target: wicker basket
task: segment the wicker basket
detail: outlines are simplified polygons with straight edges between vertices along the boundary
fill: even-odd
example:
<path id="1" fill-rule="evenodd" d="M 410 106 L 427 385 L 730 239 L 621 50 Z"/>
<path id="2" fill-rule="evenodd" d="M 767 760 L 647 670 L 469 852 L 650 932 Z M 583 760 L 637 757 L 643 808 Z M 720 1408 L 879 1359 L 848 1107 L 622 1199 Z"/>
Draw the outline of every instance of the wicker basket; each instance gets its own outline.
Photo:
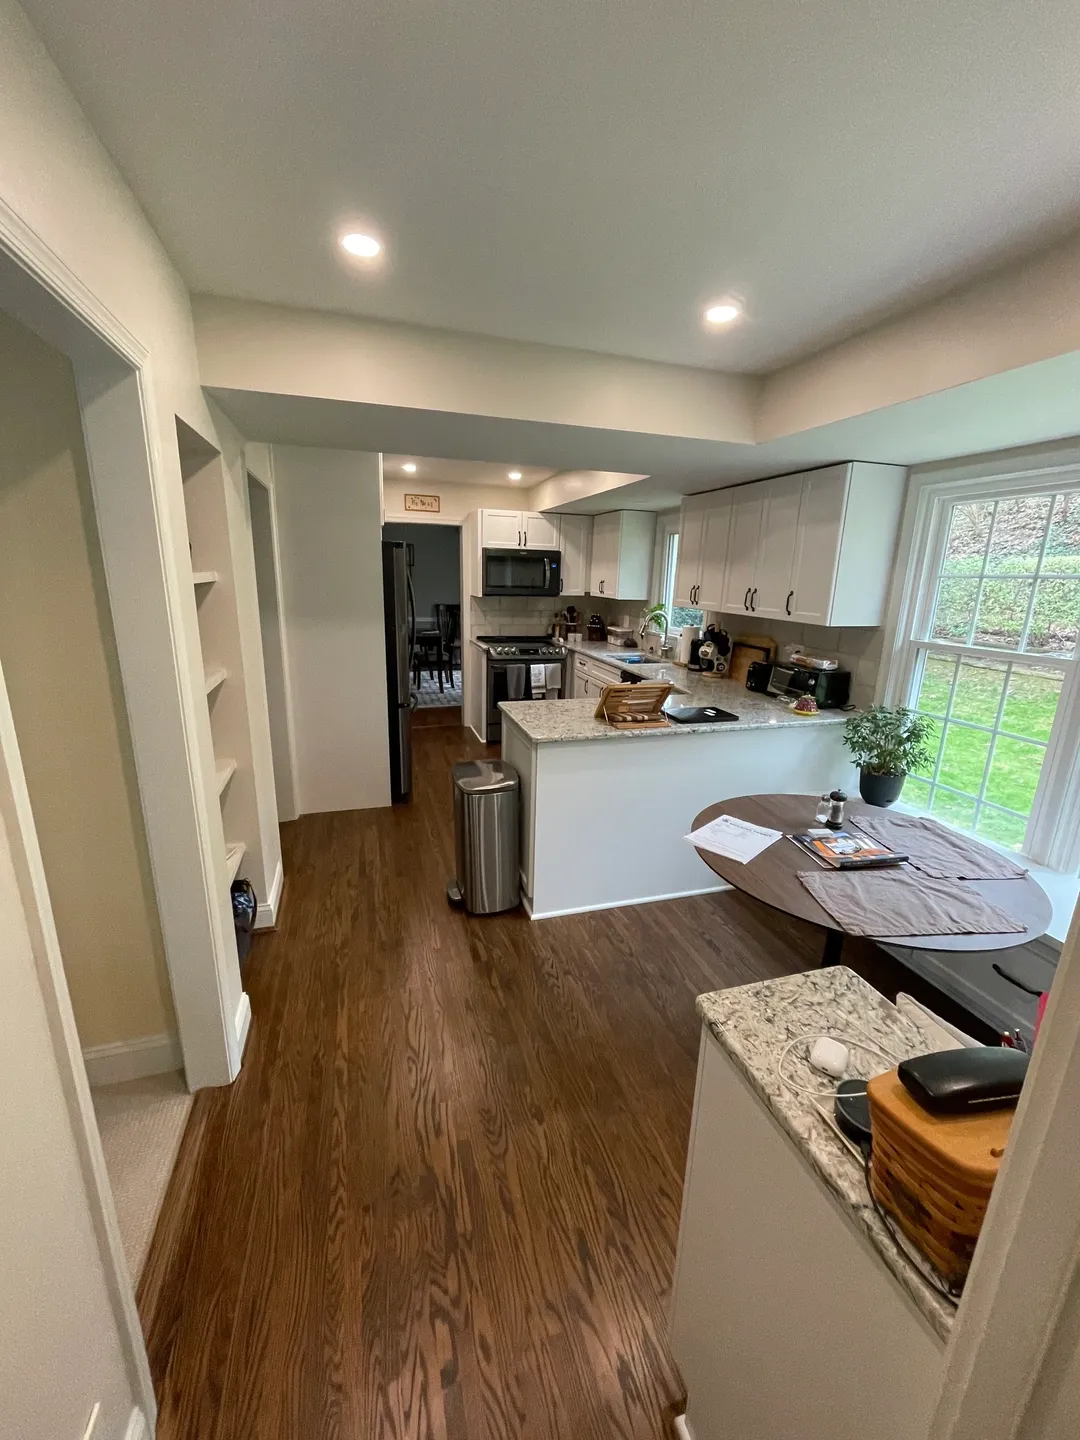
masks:
<path id="1" fill-rule="evenodd" d="M 959 1285 L 966 1277 L 1008 1136 L 1014 1111 L 1008 1107 L 970 1115 L 935 1115 L 922 1108 L 907 1092 L 894 1070 L 870 1080 L 867 1087 L 872 1127 L 871 1188 L 878 1203 L 889 1213 L 906 1236 L 950 1284 Z"/>

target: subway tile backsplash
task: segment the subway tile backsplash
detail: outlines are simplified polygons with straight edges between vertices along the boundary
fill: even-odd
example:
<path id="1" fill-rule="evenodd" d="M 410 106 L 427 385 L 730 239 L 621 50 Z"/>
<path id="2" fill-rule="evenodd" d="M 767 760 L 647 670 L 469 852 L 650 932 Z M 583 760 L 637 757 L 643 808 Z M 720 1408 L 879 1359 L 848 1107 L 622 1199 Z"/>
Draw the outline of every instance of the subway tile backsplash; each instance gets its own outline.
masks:
<path id="1" fill-rule="evenodd" d="M 727 631 L 733 639 L 754 634 L 766 634 L 777 643 L 782 659 L 788 646 L 798 646 L 815 655 L 835 660 L 852 674 L 851 701 L 860 708 L 872 705 L 883 653 L 883 630 L 878 627 L 832 628 L 781 621 L 766 621 L 742 614 L 710 614 L 705 621 L 717 624 Z"/>
<path id="2" fill-rule="evenodd" d="M 863 709 L 872 703 L 882 659 L 883 633 L 880 628 L 830 628 L 783 621 L 765 621 L 743 614 L 709 614 L 705 620 L 720 625 L 735 639 L 743 635 L 766 634 L 777 643 L 782 658 L 787 646 L 805 647 L 811 653 L 834 659 L 852 674 L 852 702 Z M 574 604 L 585 622 L 592 613 L 600 613 L 607 625 L 638 626 L 644 603 L 605 601 L 596 597 L 561 597 L 557 604 L 551 600 L 514 597 L 473 597 L 470 602 L 471 634 L 542 634 L 548 631 L 553 620 L 570 604 Z"/>

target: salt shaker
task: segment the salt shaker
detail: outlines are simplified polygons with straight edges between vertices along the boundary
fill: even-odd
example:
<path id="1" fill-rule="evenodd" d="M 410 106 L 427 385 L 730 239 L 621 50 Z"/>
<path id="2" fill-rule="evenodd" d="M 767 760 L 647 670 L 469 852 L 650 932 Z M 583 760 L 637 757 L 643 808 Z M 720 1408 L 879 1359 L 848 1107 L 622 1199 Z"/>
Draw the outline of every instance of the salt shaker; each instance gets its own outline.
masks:
<path id="1" fill-rule="evenodd" d="M 818 801 L 815 816 L 815 821 L 818 826 L 824 826 L 828 820 L 831 807 L 830 798 L 828 794 L 823 794 Z"/>
<path id="2" fill-rule="evenodd" d="M 824 823 L 829 829 L 838 830 L 843 829 L 844 821 L 844 807 L 847 797 L 845 793 L 839 790 L 833 790 L 828 797 L 830 803 L 828 818 Z"/>

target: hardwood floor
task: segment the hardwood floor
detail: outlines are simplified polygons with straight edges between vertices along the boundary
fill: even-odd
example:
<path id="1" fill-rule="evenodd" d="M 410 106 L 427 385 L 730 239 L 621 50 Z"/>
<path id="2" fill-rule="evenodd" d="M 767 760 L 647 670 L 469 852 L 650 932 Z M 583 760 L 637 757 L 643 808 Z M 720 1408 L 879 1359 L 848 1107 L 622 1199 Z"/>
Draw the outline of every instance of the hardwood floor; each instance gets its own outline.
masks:
<path id="1" fill-rule="evenodd" d="M 244 976 L 255 1014 L 242 1076 L 228 1089 L 200 1092 L 139 1295 L 160 1403 L 160 1440 L 512 1440 L 647 1440 L 667 1435 L 683 1393 L 664 1338 L 699 1040 L 694 995 L 817 964 L 820 934 L 731 894 L 531 923 L 521 913 L 480 919 L 449 909 L 443 888 L 452 868 L 449 763 L 485 750 L 458 728 L 416 731 L 416 796 L 408 807 L 307 817 L 282 828 L 289 899 L 275 932 L 257 936 Z"/>

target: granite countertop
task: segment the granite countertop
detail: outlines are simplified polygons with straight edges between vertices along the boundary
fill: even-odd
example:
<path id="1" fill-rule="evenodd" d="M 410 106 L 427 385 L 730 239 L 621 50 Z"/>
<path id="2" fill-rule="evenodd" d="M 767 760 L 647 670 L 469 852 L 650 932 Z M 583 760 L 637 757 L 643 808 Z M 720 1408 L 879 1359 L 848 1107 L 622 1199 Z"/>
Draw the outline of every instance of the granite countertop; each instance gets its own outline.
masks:
<path id="1" fill-rule="evenodd" d="M 682 683 L 676 702 L 684 705 L 715 705 L 739 716 L 738 721 L 713 724 L 672 724 L 666 727 L 646 730 L 619 730 L 595 718 L 596 698 L 542 701 L 514 701 L 500 703 L 504 719 L 514 724 L 534 743 L 593 740 L 620 740 L 643 738 L 660 738 L 709 732 L 720 734 L 773 727 L 802 727 L 843 724 L 848 715 L 835 709 L 804 718 L 794 715 L 786 702 L 748 691 L 742 685 L 726 680 L 695 680 L 682 671 Z"/>
<path id="2" fill-rule="evenodd" d="M 697 1000 L 698 1011 L 721 1046 L 834 1196 L 849 1213 L 939 1336 L 948 1340 L 956 1309 L 932 1288 L 898 1252 L 868 1198 L 862 1166 L 817 1111 L 813 1100 L 789 1089 L 778 1079 L 777 1066 L 786 1043 L 802 1035 L 833 1034 L 839 1039 L 863 1040 L 898 1061 L 934 1048 L 919 1028 L 856 974 L 842 965 L 702 995 Z M 828 1081 L 810 1069 L 797 1046 L 784 1061 L 785 1074 L 800 1086 L 826 1089 Z M 890 1067 L 854 1049 L 848 1074 L 867 1078 Z"/>

